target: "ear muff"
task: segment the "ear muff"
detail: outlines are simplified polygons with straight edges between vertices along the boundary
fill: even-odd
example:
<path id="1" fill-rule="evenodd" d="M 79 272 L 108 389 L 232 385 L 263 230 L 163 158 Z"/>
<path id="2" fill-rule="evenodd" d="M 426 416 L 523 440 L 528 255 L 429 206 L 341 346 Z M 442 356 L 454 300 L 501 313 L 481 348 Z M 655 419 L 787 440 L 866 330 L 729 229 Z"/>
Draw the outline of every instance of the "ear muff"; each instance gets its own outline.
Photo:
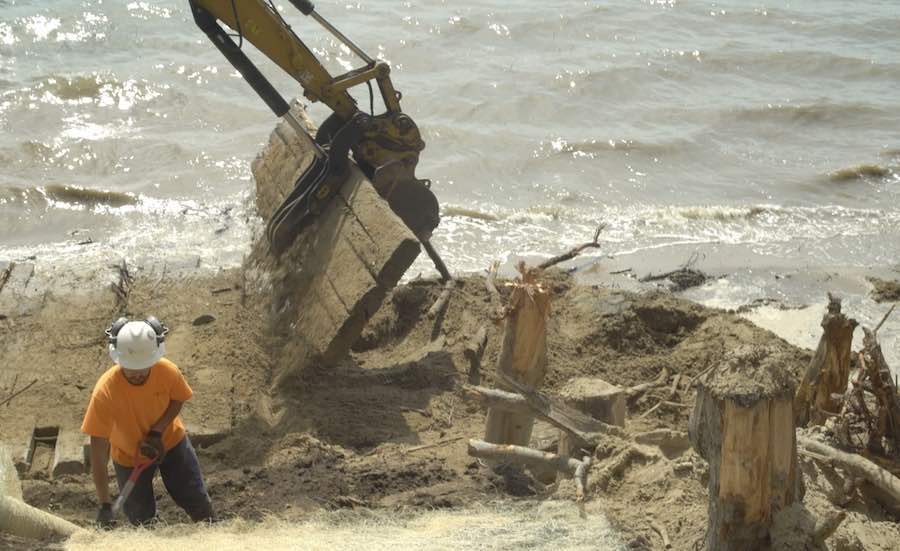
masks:
<path id="1" fill-rule="evenodd" d="M 105 332 L 107 336 L 108 342 L 109 345 L 114 348 L 116 344 L 118 334 L 122 328 L 129 320 L 124 317 L 120 317 L 113 323 L 110 326 Z"/>
<path id="2" fill-rule="evenodd" d="M 121 330 L 129 321 L 126 317 L 121 317 L 109 326 L 105 332 L 109 344 L 112 350 L 116 347 L 118 334 Z M 149 316 L 145 321 L 154 331 L 156 335 L 156 341 L 157 345 L 162 345 L 168 332 L 168 328 L 154 316 Z"/>
<path id="3" fill-rule="evenodd" d="M 156 334 L 156 339 L 157 345 L 161 345 L 164 343 L 165 337 L 168 332 L 168 328 L 160 322 L 155 316 L 150 316 L 144 320 L 154 331 Z"/>

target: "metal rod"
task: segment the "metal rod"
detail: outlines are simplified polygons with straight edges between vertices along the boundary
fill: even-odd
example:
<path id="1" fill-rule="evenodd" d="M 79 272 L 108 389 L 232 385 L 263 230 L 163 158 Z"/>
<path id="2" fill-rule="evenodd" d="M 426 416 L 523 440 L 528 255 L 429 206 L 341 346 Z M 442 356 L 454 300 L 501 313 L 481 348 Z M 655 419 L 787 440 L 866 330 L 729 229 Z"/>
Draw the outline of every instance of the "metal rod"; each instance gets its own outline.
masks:
<path id="1" fill-rule="evenodd" d="M 452 279 L 452 277 L 443 261 L 428 239 L 420 239 L 423 246 L 439 272 L 440 272 L 442 281 L 448 281 Z"/>
<path id="2" fill-rule="evenodd" d="M 309 15 L 312 17 L 324 27 L 333 35 L 366 62 L 370 64 L 374 64 L 374 61 L 368 55 L 322 17 L 315 11 L 312 11 Z"/>

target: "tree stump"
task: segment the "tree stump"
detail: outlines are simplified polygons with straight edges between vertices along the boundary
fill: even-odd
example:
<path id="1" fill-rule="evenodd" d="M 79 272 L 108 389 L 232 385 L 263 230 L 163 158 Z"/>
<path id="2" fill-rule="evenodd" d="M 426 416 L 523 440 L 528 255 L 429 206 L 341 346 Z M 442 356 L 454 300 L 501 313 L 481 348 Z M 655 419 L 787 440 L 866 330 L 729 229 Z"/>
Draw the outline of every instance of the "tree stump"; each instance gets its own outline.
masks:
<path id="1" fill-rule="evenodd" d="M 890 369 L 884 357 L 877 339 L 877 327 L 874 331 L 864 327 L 863 349 L 860 353 L 860 361 L 861 367 L 865 372 L 878 405 L 874 425 L 874 430 L 870 432 L 867 446 L 870 451 L 877 453 L 883 453 L 882 439 L 887 439 L 894 453 L 900 452 L 900 397 Z"/>
<path id="2" fill-rule="evenodd" d="M 801 478 L 798 472 L 796 442 L 792 400 L 795 385 L 785 359 L 767 348 L 742 347 L 730 354 L 723 363 L 699 379 L 695 405 L 690 421 L 690 440 L 696 451 L 710 463 L 707 547 L 710 551 L 770 549 L 769 531 L 775 514 L 802 498 Z"/>
<path id="3" fill-rule="evenodd" d="M 833 395 L 843 395 L 847 388 L 849 376 L 852 338 L 857 322 L 841 313 L 841 300 L 829 294 L 828 309 L 822 320 L 823 334 L 820 339 L 816 352 L 808 367 L 794 399 L 794 411 L 796 426 L 802 427 L 810 423 L 822 425 L 827 417 L 823 412 L 839 414 L 843 400 Z"/>
<path id="4" fill-rule="evenodd" d="M 541 270 L 527 268 L 520 264 L 521 279 L 511 284 L 513 288 L 506 312 L 506 320 L 502 348 L 497 365 L 497 371 L 516 381 L 534 389 L 540 386 L 546 373 L 546 324 L 550 300 L 549 291 L 537 280 Z M 535 416 L 527 413 L 507 411 L 492 407 L 488 412 L 486 425 L 485 440 L 490 443 L 529 446 Z M 513 390 L 499 381 L 497 386 L 506 390 Z"/>
<path id="5" fill-rule="evenodd" d="M 567 405 L 589 415 L 599 421 L 624 428 L 626 415 L 626 395 L 624 390 L 599 378 L 578 377 L 569 380 L 560 391 L 560 395 Z M 560 430 L 557 452 L 561 455 L 572 455 L 578 449 L 578 443 L 566 430 Z"/>

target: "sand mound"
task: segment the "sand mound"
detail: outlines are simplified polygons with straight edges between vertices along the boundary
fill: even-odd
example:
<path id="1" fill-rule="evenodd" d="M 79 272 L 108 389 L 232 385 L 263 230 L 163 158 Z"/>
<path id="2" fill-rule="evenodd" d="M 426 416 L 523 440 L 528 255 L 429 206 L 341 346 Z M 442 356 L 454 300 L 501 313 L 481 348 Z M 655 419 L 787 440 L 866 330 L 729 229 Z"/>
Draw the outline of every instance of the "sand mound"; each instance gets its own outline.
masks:
<path id="1" fill-rule="evenodd" d="M 273 388 L 271 374 L 299 361 L 271 320 L 268 295 L 252 273 L 237 270 L 207 280 L 136 277 L 124 310 L 142 312 L 162 304 L 162 316 L 173 329 L 168 353 L 185 371 L 199 398 L 185 407 L 189 425 L 221 427 L 197 447 L 216 508 L 225 519 L 243 519 L 202 533 L 201 542 L 223 548 L 235 539 L 240 545 L 277 547 L 310 538 L 326 547 L 336 541 L 364 543 L 382 534 L 384 546 L 416 541 L 425 529 L 444 549 L 474 541 L 514 541 L 524 545 L 557 535 L 575 548 L 604 534 L 600 520 L 582 535 L 575 532 L 576 521 L 548 513 L 540 503 L 548 498 L 571 498 L 571 484 L 545 486 L 527 477 L 520 479 L 496 474 L 466 454 L 466 439 L 483 437 L 484 415 L 478 406 L 462 401 L 461 385 L 468 381 L 469 363 L 462 352 L 468 339 L 484 326 L 488 336 L 480 382 L 491 387 L 503 330 L 489 319 L 490 296 L 481 277 L 463 278 L 443 314 L 431 320 L 426 313 L 443 288 L 438 281 L 413 281 L 396 289 L 368 325 L 349 356 L 334 367 L 306 366 L 295 379 Z M 580 285 L 565 274 L 548 274 L 553 297 L 547 335 L 549 372 L 543 389 L 553 395 L 572 377 L 599 377 L 624 388 L 655 379 L 663 370 L 682 379 L 676 392 L 663 388 L 639 394 L 629 401 L 627 430 L 631 435 L 665 429 L 672 435 L 668 444 L 648 443 L 624 466 L 615 466 L 621 447 L 613 440 L 598 449 L 586 511 L 597 519 L 607 514 L 621 540 L 638 548 L 661 544 L 651 520 L 664 526 L 676 549 L 688 549 L 704 536 L 706 520 L 706 465 L 677 435 L 685 433 L 694 395 L 689 382 L 709 367 L 722 365 L 736 348 L 765 346 L 797 380 L 812 355 L 733 314 L 708 308 L 659 292 L 644 294 Z M 74 351 L 104 366 L 102 342 L 88 339 L 111 317 L 108 305 L 75 296 L 66 298 L 66 308 L 36 306 L 29 316 L 5 326 L 1 361 L 9 365 L 20 351 L 28 349 L 28 362 L 46 361 L 48 379 L 71 380 L 72 373 L 58 357 L 46 329 L 76 309 L 82 318 L 97 320 L 81 337 L 88 343 Z M 96 505 L 89 474 L 54 476 L 33 469 L 22 476 L 25 501 L 87 526 L 93 517 Z M 874 549 L 895 535 L 892 518 L 867 496 L 857 492 L 846 505 L 855 515 L 832 537 L 854 548 L 856 540 Z M 173 530 L 115 536 L 99 534 L 71 545 L 111 548 L 128 545 L 173 547 L 187 542 L 175 539 L 186 527 Z M 838 481 L 803 464 L 811 507 L 835 508 L 829 497 Z M 78 421 L 98 371 L 95 366 L 64 387 L 71 404 L 66 415 Z M 48 381 L 30 401 L 27 392 L 10 407 L 19 416 L 42 416 L 55 388 Z M 159 511 L 167 524 L 187 521 L 159 486 Z M 326 511 L 343 511 L 375 520 L 364 528 L 339 522 Z M 525 512 L 488 505 L 496 500 L 524 500 Z M 279 522 L 258 525 L 245 523 L 274 516 Z M 675 403 L 646 413 L 663 398 Z M 15 424 L 3 425 L 2 436 L 8 440 Z M 534 524 L 522 532 L 523 518 Z M 540 423 L 535 435 L 549 433 Z"/>

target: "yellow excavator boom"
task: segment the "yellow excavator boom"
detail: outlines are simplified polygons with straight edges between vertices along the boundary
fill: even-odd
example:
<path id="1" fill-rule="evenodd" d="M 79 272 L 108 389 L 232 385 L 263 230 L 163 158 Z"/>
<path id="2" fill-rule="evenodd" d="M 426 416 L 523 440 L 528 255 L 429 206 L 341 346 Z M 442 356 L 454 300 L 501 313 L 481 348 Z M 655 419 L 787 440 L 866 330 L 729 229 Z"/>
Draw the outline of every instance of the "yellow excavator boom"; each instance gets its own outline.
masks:
<path id="1" fill-rule="evenodd" d="M 395 212 L 422 242 L 444 278 L 450 275 L 427 241 L 439 221 L 437 201 L 430 189 L 430 181 L 417 179 L 415 173 L 419 153 L 425 146 L 415 122 L 400 109 L 401 94 L 393 87 L 388 64 L 374 60 L 342 34 L 320 15 L 309 0 L 289 0 L 301 13 L 314 19 L 360 58 L 364 65 L 341 75 L 332 76 L 294 31 L 270 0 L 189 0 L 195 22 L 278 117 L 286 117 L 297 132 L 306 132 L 291 116 L 288 103 L 243 52 L 244 41 L 250 43 L 300 84 L 307 100 L 326 104 L 333 112 L 319 127 L 314 140 L 320 148 L 321 162 L 306 172 L 297 182 L 294 191 L 269 222 L 268 233 L 273 250 L 278 254 L 286 249 L 321 208 L 321 202 L 330 200 L 345 176 L 348 152 L 352 151 L 354 160 Z M 372 96 L 372 81 L 377 85 L 386 111 L 378 115 L 361 111 L 348 89 L 366 83 Z"/>

